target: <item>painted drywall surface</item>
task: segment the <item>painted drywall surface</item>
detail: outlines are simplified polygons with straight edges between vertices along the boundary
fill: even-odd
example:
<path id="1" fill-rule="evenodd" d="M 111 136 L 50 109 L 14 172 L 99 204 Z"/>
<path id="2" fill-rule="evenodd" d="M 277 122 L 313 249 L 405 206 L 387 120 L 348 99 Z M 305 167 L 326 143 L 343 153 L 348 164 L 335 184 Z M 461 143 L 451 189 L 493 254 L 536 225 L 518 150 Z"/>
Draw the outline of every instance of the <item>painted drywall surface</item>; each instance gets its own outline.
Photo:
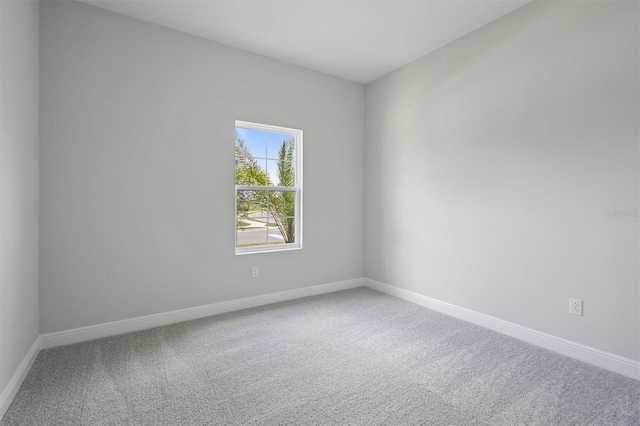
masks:
<path id="1" fill-rule="evenodd" d="M 0 1 L 0 392 L 3 390 L 39 334 L 38 269 L 38 159 L 39 135 L 38 126 L 39 106 L 38 1 Z"/>
<path id="2" fill-rule="evenodd" d="M 366 86 L 366 277 L 635 360 L 640 360 L 638 245 L 639 171 L 638 2 L 534 2 Z M 584 299 L 584 317 L 568 315 L 568 298 Z M 620 216 L 607 217 L 605 211 L 617 209 Z M 385 270 L 383 259 L 390 259 L 390 267 Z"/>
<path id="3" fill-rule="evenodd" d="M 41 11 L 42 53 L 42 134 L 41 333 L 45 333 L 319 284 L 363 277 L 364 137 L 364 86 L 234 49 L 182 33 L 75 2 L 43 2 Z M 295 251 L 238 256 L 234 255 L 234 206 L 233 139 L 235 119 L 302 129 L 304 133 L 304 249 Z M 260 278 L 251 279 L 251 266 L 260 267 Z"/>

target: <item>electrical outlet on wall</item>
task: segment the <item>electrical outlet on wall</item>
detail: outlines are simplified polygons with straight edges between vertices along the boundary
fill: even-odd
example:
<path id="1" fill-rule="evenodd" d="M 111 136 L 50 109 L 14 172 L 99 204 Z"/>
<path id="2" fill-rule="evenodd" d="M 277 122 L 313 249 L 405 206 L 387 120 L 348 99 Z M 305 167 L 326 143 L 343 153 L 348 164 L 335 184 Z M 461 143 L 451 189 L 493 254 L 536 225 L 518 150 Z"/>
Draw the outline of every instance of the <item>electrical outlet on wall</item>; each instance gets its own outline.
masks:
<path id="1" fill-rule="evenodd" d="M 389 269 L 390 265 L 389 259 L 388 258 L 384 258 L 384 268 Z"/>
<path id="2" fill-rule="evenodd" d="M 583 314 L 583 301 L 580 299 L 569 298 L 569 313 L 580 316 L 584 315 Z"/>
<path id="3" fill-rule="evenodd" d="M 259 277 L 259 268 L 257 267 L 252 267 L 252 278 L 256 278 Z"/>

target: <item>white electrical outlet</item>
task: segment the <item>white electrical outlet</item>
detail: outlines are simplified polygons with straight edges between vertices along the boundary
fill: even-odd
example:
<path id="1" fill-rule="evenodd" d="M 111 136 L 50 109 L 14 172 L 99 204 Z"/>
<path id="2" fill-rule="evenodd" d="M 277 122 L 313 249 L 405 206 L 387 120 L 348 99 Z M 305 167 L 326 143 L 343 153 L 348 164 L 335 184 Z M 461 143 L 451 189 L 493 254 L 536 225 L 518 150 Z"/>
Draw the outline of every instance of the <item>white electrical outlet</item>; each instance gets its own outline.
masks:
<path id="1" fill-rule="evenodd" d="M 252 270 L 252 278 L 256 278 L 259 277 L 259 268 L 257 267 L 253 267 Z"/>
<path id="2" fill-rule="evenodd" d="M 569 313 L 572 314 L 580 316 L 584 315 L 583 314 L 583 301 L 580 299 L 569 298 Z"/>
<path id="3" fill-rule="evenodd" d="M 389 259 L 387 258 L 385 258 L 384 261 L 384 268 L 389 269 L 390 265 Z"/>

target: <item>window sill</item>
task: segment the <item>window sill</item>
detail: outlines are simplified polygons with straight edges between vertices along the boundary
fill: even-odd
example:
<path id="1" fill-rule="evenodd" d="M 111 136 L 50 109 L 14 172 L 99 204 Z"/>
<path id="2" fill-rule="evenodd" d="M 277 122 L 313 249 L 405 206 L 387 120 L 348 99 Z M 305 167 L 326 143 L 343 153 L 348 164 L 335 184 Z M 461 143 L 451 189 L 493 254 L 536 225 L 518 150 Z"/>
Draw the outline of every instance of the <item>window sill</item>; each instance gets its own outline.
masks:
<path id="1" fill-rule="evenodd" d="M 302 250 L 302 244 L 286 244 L 288 245 L 267 246 L 263 246 L 240 248 L 236 248 L 235 253 L 237 255 L 242 255 L 263 253 L 276 252 L 288 251 L 297 250 Z"/>

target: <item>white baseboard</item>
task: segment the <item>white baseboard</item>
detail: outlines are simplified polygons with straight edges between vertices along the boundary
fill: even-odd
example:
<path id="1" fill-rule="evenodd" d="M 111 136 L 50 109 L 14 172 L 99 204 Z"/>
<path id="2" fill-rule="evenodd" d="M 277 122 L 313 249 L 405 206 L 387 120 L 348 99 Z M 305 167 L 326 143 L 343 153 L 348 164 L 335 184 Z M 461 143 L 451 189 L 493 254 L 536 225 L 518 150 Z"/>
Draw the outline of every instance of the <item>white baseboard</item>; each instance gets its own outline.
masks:
<path id="1" fill-rule="evenodd" d="M 640 381 L 640 362 L 603 351 L 512 323 L 448 303 L 370 279 L 365 279 L 365 286 L 440 312 L 481 326 L 535 345 L 570 357 L 635 379 Z"/>
<path id="2" fill-rule="evenodd" d="M 36 359 L 41 349 L 41 338 L 38 336 L 25 356 L 15 372 L 5 387 L 0 394 L 0 420 L 2 419 L 20 388 L 23 382 Z"/>
<path id="3" fill-rule="evenodd" d="M 87 341 L 180 322 L 238 310 L 260 306 L 309 296 L 364 286 L 364 278 L 336 282 L 274 293 L 239 299 L 179 310 L 84 327 L 41 335 L 43 349 Z"/>

